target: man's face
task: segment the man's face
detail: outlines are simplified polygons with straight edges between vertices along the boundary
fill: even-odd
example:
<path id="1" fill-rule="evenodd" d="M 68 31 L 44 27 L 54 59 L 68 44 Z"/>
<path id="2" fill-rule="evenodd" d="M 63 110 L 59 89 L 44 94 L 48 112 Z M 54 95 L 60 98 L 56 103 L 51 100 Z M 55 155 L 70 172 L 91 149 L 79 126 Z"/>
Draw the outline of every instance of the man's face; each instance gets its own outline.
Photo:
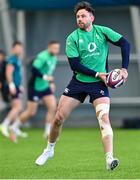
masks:
<path id="1" fill-rule="evenodd" d="M 77 24 L 79 28 L 84 30 L 90 26 L 91 26 L 91 25 L 94 20 L 94 16 L 92 15 L 93 14 L 84 9 L 82 9 L 78 11 L 76 15 Z"/>
<path id="2" fill-rule="evenodd" d="M 58 43 L 54 44 L 52 44 L 48 46 L 48 49 L 51 54 L 56 56 L 57 55 L 59 54 L 60 50 L 60 44 Z"/>
<path id="3" fill-rule="evenodd" d="M 24 46 L 18 44 L 14 46 L 13 49 L 13 53 L 17 55 L 18 56 L 23 57 L 24 52 L 23 47 Z"/>

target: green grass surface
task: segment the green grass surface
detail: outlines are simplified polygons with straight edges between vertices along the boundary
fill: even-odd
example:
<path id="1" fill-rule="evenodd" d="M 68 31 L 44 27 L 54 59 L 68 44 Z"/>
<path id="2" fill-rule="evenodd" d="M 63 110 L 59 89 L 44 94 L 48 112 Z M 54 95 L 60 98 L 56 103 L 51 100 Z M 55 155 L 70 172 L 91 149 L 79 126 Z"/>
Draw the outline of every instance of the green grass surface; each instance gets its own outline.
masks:
<path id="1" fill-rule="evenodd" d="M 42 130 L 34 129 L 29 130 L 29 138 L 25 139 L 20 139 L 18 144 L 14 144 L 4 137 L 0 136 L 0 178 L 25 178 L 32 179 L 30 178 L 58 179 L 78 178 L 80 179 L 84 178 L 109 179 L 117 178 L 121 179 L 136 178 L 140 178 L 140 131 L 130 130 L 115 130 L 114 132 L 115 136 L 114 137 L 115 153 L 120 160 L 120 166 L 114 171 L 110 172 L 105 170 L 105 162 L 103 152 L 102 144 L 100 138 L 100 132 L 96 129 L 64 129 L 60 139 L 57 144 L 54 158 L 50 160 L 47 164 L 42 167 L 36 166 L 34 162 L 37 157 L 42 151 L 46 144 L 45 140 L 42 137 Z"/>

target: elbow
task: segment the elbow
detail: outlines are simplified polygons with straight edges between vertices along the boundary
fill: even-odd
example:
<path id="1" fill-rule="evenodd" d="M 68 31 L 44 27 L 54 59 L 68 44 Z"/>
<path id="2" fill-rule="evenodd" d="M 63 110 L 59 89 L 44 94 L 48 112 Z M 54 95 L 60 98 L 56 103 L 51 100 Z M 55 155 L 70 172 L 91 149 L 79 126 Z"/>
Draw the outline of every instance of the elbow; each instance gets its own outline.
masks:
<path id="1" fill-rule="evenodd" d="M 123 37 L 122 37 L 120 42 L 121 42 L 122 49 L 123 47 L 127 48 L 127 49 L 130 53 L 131 46 L 129 41 Z"/>
<path id="2" fill-rule="evenodd" d="M 74 65 L 70 65 L 70 67 L 72 71 L 76 71 L 77 69 Z"/>
<path id="3" fill-rule="evenodd" d="M 125 44 L 129 51 L 130 51 L 131 46 L 128 40 L 125 40 Z"/>
<path id="4" fill-rule="evenodd" d="M 37 70 L 38 72 L 37 68 L 33 67 L 31 69 L 32 73 L 37 74 Z"/>

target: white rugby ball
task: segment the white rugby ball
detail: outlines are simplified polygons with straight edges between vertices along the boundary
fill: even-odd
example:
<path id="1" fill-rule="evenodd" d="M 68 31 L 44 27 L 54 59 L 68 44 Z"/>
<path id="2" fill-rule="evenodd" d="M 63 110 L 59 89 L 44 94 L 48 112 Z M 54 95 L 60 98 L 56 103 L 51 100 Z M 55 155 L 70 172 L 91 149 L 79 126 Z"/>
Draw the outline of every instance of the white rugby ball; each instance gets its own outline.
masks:
<path id="1" fill-rule="evenodd" d="M 120 69 L 115 69 L 110 72 L 109 73 L 107 77 L 107 84 L 109 87 L 114 89 L 119 87 L 124 83 L 124 79 L 122 78 L 120 78 Z"/>

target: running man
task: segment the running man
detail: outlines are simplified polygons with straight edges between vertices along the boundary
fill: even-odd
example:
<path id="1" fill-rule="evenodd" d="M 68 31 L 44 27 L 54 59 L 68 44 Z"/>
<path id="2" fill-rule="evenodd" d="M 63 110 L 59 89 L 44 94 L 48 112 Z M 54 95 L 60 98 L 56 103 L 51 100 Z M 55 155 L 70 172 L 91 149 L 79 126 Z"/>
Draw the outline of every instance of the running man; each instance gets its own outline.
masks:
<path id="1" fill-rule="evenodd" d="M 55 87 L 53 75 L 53 73 L 56 67 L 57 61 L 57 56 L 60 50 L 60 46 L 59 42 L 55 41 L 51 41 L 50 43 L 49 41 L 48 47 L 47 49 L 39 53 L 35 59 L 32 64 L 32 75 L 28 85 L 28 98 L 27 107 L 25 111 L 21 113 L 11 128 L 11 139 L 13 139 L 13 141 L 16 141 L 16 136 L 15 138 L 16 132 L 14 131 L 18 128 L 29 119 L 36 114 L 37 109 L 39 101 L 39 100 L 43 100 L 47 108 L 46 120 L 44 137 L 48 136 L 50 132 L 50 125 L 54 116 L 56 112 L 56 108 L 57 104 L 56 99 L 54 95 Z"/>
<path id="2" fill-rule="evenodd" d="M 11 98 L 11 109 L 7 116 L 4 120 L 2 124 L 0 126 L 0 130 L 2 134 L 6 137 L 9 137 L 9 127 L 12 122 L 15 121 L 15 120 L 22 109 L 22 104 L 21 97 L 22 89 L 21 85 L 22 81 L 22 60 L 21 60 L 23 56 L 23 46 L 21 42 L 17 41 L 15 41 L 12 46 L 12 54 L 8 57 L 7 61 L 6 70 L 6 77 L 9 89 L 9 91 Z M 8 94 L 7 95 L 8 97 Z"/>
<path id="3" fill-rule="evenodd" d="M 97 118 L 98 119 L 103 143 L 106 161 L 106 165 L 107 169 L 112 170 L 119 165 L 119 160 L 113 156 L 113 133 L 110 122 L 109 117 L 110 101 L 108 89 L 106 85 L 107 66 L 108 48 L 108 42 L 120 47 L 122 55 L 122 63 L 121 76 L 126 80 L 128 75 L 127 70 L 129 62 L 130 46 L 127 40 L 120 34 L 107 27 L 97 25 L 93 24 L 95 15 L 94 10 L 89 3 L 85 2 L 80 2 L 75 6 L 75 11 L 78 28 L 68 36 L 66 43 L 66 52 L 71 69 L 74 73 L 73 77 L 60 99 L 57 112 L 53 120 L 52 126 L 49 138 L 47 147 L 41 155 L 37 159 L 35 163 L 38 165 L 43 165 L 50 158 L 54 156 L 54 148 L 58 137 L 62 128 L 64 122 L 75 108 L 85 101 L 84 100 L 88 95 L 90 98 L 90 102 L 95 109 Z"/>

